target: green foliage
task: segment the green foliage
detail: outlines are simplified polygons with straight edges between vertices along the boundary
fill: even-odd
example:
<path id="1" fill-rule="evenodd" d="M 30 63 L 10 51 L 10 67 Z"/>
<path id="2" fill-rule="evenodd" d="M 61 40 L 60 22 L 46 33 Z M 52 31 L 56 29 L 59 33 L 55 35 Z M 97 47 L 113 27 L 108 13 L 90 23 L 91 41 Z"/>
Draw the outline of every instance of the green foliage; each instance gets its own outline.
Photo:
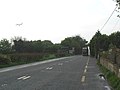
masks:
<path id="1" fill-rule="evenodd" d="M 62 44 L 54 44 L 50 41 L 48 40 L 40 41 L 42 40 L 33 41 L 29 41 L 21 37 L 18 37 L 12 38 L 13 44 L 12 42 L 12 46 L 10 42 L 9 44 L 9 41 L 5 39 L 1 40 L 0 45 L 0 53 L 3 53 L 9 55 L 10 57 L 9 59 L 5 58 L 1 59 L 2 60 L 1 63 L 0 67 L 2 67 L 10 62 L 10 66 L 13 65 L 23 64 L 28 63 L 50 59 L 58 57 L 61 57 L 71 55 L 67 52 L 74 47 L 75 49 L 75 54 L 80 54 L 81 52 L 82 47 L 85 46 L 86 42 L 86 40 L 81 38 L 80 36 L 77 36 L 73 37 L 67 38 L 60 43 Z"/>
<path id="2" fill-rule="evenodd" d="M 0 41 L 0 53 L 5 54 L 11 53 L 12 52 L 12 48 L 11 43 L 8 43 L 10 42 L 6 39 L 4 39 Z"/>
<path id="3" fill-rule="evenodd" d="M 53 43 L 52 42 L 48 40 L 44 40 L 43 42 L 42 40 L 42 47 L 43 51 L 42 49 L 43 53 L 49 53 L 47 52 L 51 53 L 52 51 Z"/>
<path id="4" fill-rule="evenodd" d="M 44 55 L 43 59 L 42 57 L 43 60 L 52 59 L 56 58 L 55 54 L 47 54 L 45 55 Z"/>
<path id="5" fill-rule="evenodd" d="M 118 48 L 120 48 L 120 32 L 118 31 L 119 32 L 112 33 L 109 37 L 111 44 L 112 44 Z"/>
<path id="6" fill-rule="evenodd" d="M 114 89 L 115 90 L 120 90 L 120 78 L 119 78 L 113 73 L 104 67 L 99 64 L 101 70 L 104 74 L 107 79 L 107 80 L 109 83 Z"/>
<path id="7" fill-rule="evenodd" d="M 17 39 L 18 40 L 13 40 L 14 42 L 13 48 L 15 52 L 20 53 L 57 53 L 57 52 L 61 47 L 61 45 L 59 44 L 54 44 L 50 41 L 48 40 L 40 41 L 42 40 L 32 41 L 28 41 L 20 39 L 19 40 Z"/>
<path id="8" fill-rule="evenodd" d="M 32 62 L 41 61 L 45 54 L 35 53 L 17 53 L 13 54 L 9 54 L 9 55 L 11 59 L 12 63 L 28 63 Z"/>
<path id="9" fill-rule="evenodd" d="M 20 39 L 21 40 L 14 40 L 14 44 L 13 49 L 16 51 L 14 52 L 25 53 L 25 52 L 28 53 L 28 52 L 31 53 L 37 52 L 40 53 L 40 52 L 44 53 L 48 51 L 49 52 L 52 47 L 53 43 L 52 42 L 47 40 L 43 41 L 40 40 L 36 41 L 24 41 Z"/>
<path id="10" fill-rule="evenodd" d="M 76 37 L 72 37 L 64 38 L 66 39 L 62 41 L 61 44 L 54 44 L 50 41 L 48 40 L 40 41 L 42 40 L 34 41 L 26 41 L 26 40 L 21 38 L 17 38 L 13 39 L 14 44 L 13 47 L 14 51 L 17 53 L 51 53 L 52 55 L 52 53 L 56 54 L 54 53 L 64 52 L 64 54 L 68 53 L 68 51 L 74 47 L 75 49 L 75 54 L 81 54 L 82 50 L 82 47 L 85 46 L 86 42 L 87 43 L 85 39 L 83 39 L 79 36 L 74 36 Z"/>
<path id="11" fill-rule="evenodd" d="M 110 40 L 109 42 L 109 37 L 107 35 L 103 34 L 104 35 L 101 35 L 99 39 L 100 41 L 100 47 L 99 45 L 100 50 L 107 51 L 109 48 Z"/>
<path id="12" fill-rule="evenodd" d="M 11 61 L 10 57 L 9 57 L 5 55 L 0 54 L 0 65 L 5 64 L 10 64 L 11 62 Z"/>
<path id="13" fill-rule="evenodd" d="M 68 54 L 59 53 L 53 54 L 51 54 L 47 53 L 49 54 L 45 53 L 47 54 L 43 53 L 45 54 L 37 53 L 14 53 L 16 54 L 12 53 L 14 54 L 8 54 L 8 56 L 4 55 L 0 55 L 0 68 L 12 66 L 24 64 L 35 62 L 42 61 L 50 59 L 58 58 L 61 57 L 68 56 Z"/>
<path id="14" fill-rule="evenodd" d="M 56 58 L 67 56 L 68 56 L 68 54 L 62 53 L 51 54 L 47 54 L 33 53 L 17 53 L 19 54 L 15 53 L 17 54 L 11 54 L 7 55 L 10 57 L 7 58 L 5 57 L 1 59 L 1 56 L 0 59 L 0 68 L 12 66 L 24 64 L 35 62 L 46 60 Z"/>
<path id="15" fill-rule="evenodd" d="M 111 47 L 112 44 L 113 46 L 112 47 L 116 46 L 114 47 L 120 48 L 120 32 L 116 32 L 111 34 L 111 35 L 108 36 L 104 34 L 103 35 L 99 32 L 101 31 L 99 31 L 97 32 L 96 33 L 90 41 L 90 45 L 89 43 L 90 47 L 90 51 L 92 56 L 96 56 L 97 58 L 98 53 L 101 51 L 106 51 L 110 48 L 108 47 Z"/>
<path id="16" fill-rule="evenodd" d="M 106 58 L 107 60 L 109 53 L 107 50 L 106 52 L 104 51 L 100 53 L 100 55 L 102 58 Z"/>
<path id="17" fill-rule="evenodd" d="M 69 37 L 64 39 L 61 43 L 61 45 L 62 45 L 67 48 L 70 49 L 72 49 L 74 46 L 75 50 L 75 54 L 81 54 L 82 52 L 82 47 L 86 45 L 85 44 L 88 42 L 86 40 L 81 38 L 80 36 L 76 36 L 74 37 Z"/>
<path id="18" fill-rule="evenodd" d="M 101 34 L 99 30 L 97 33 L 96 31 L 96 33 L 90 41 L 90 45 L 89 43 L 90 47 L 90 50 L 91 56 L 97 56 L 98 55 L 101 43 L 100 44 Z"/>
<path id="19" fill-rule="evenodd" d="M 58 53 L 59 50 L 61 50 L 62 46 L 61 44 L 54 44 L 54 46 L 53 44 L 51 48 L 52 52 L 53 53 Z"/>

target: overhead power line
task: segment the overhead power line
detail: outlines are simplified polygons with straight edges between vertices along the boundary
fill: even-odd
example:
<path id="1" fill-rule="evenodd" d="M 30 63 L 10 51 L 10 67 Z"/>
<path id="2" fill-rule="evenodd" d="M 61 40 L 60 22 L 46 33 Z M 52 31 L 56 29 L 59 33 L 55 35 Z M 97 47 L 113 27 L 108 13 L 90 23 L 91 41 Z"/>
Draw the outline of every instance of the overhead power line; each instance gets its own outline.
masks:
<path id="1" fill-rule="evenodd" d="M 107 20 L 100 30 L 101 32 L 105 26 L 108 22 L 116 10 L 117 6 L 118 7 L 117 5 Z"/>

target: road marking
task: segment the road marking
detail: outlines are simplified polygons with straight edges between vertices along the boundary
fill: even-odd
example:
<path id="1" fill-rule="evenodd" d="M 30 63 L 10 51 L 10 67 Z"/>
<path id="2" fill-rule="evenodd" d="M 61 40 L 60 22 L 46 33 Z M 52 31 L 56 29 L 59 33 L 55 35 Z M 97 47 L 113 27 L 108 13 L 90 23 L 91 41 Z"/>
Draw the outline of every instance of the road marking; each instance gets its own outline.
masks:
<path id="1" fill-rule="evenodd" d="M 85 69 L 84 72 L 85 74 L 87 71 L 87 69 Z"/>
<path id="2" fill-rule="evenodd" d="M 49 70 L 53 69 L 53 67 L 48 67 L 45 69 Z"/>
<path id="3" fill-rule="evenodd" d="M 87 69 L 88 66 L 86 64 L 85 68 Z"/>
<path id="4" fill-rule="evenodd" d="M 16 79 L 20 80 L 25 80 L 31 77 L 32 76 L 23 76 Z"/>
<path id="5" fill-rule="evenodd" d="M 86 74 L 89 62 L 89 59 L 91 58 L 88 58 L 84 71 L 81 81 L 82 83 L 85 82 L 85 78 L 86 78 L 85 74 Z"/>
<path id="6" fill-rule="evenodd" d="M 84 82 L 85 80 L 85 76 L 82 76 L 81 82 Z"/>
<path id="7" fill-rule="evenodd" d="M 50 67 L 49 70 L 53 69 L 53 67 Z"/>
<path id="8" fill-rule="evenodd" d="M 6 68 L 0 69 L 0 73 L 14 70 L 24 68 L 38 65 L 52 62 L 62 60 L 73 57 L 73 56 L 69 57 L 66 57 L 53 59 L 48 60 L 44 61 L 42 61 L 34 63 L 22 65 L 14 66 Z"/>
<path id="9" fill-rule="evenodd" d="M 48 69 L 49 69 L 49 67 L 45 68 Z"/>
<path id="10" fill-rule="evenodd" d="M 2 86 L 7 86 L 7 84 L 3 84 L 0 86 L 4 87 Z"/>
<path id="11" fill-rule="evenodd" d="M 21 76 L 23 77 L 19 77 L 18 80 L 25 78 L 27 76 Z"/>
<path id="12" fill-rule="evenodd" d="M 89 58 L 90 59 L 89 57 L 86 64 L 88 67 L 89 62 Z"/>
<path id="13" fill-rule="evenodd" d="M 28 77 L 24 77 L 23 80 L 29 79 L 31 76 L 26 76 Z"/>

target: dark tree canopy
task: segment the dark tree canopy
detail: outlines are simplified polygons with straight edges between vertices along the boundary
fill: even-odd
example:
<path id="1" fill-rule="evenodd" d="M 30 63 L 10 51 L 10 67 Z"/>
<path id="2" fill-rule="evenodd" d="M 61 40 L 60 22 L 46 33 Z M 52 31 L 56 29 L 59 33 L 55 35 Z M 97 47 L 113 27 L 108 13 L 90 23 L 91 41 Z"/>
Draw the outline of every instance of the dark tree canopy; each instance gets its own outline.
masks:
<path id="1" fill-rule="evenodd" d="M 79 36 L 73 36 L 75 37 L 70 37 L 66 38 L 58 44 L 54 44 L 49 40 L 45 40 L 43 41 L 39 40 L 29 41 L 21 37 L 16 37 L 12 38 L 13 44 L 11 45 L 8 40 L 2 40 L 0 43 L 0 53 L 4 53 L 2 52 L 6 53 L 12 51 L 14 52 L 12 53 L 67 53 L 68 55 L 69 50 L 74 50 L 74 54 L 81 54 L 82 52 L 82 47 L 84 47 L 86 45 L 87 41 Z"/>
<path id="2" fill-rule="evenodd" d="M 107 51 L 109 47 L 110 41 L 109 42 L 109 37 L 108 36 L 104 34 L 103 35 L 99 32 L 101 31 L 97 31 L 96 33 L 90 41 L 90 51 L 92 56 L 96 56 L 96 58 L 100 50 L 101 51 Z"/>
<path id="3" fill-rule="evenodd" d="M 101 31 L 96 32 L 96 33 L 90 41 L 90 45 L 89 43 L 90 47 L 90 51 L 92 56 L 96 56 L 96 58 L 100 50 L 101 51 L 107 51 L 109 48 L 110 44 L 111 44 L 117 47 L 118 48 L 120 48 L 120 32 L 116 32 L 111 34 L 111 35 L 108 36 L 104 34 L 103 35 L 99 32 Z"/>
<path id="4" fill-rule="evenodd" d="M 5 39 L 4 39 L 0 41 L 0 53 L 7 54 L 12 52 L 12 47 L 10 42 L 9 44 L 9 40 Z"/>
<path id="5" fill-rule="evenodd" d="M 118 48 L 120 48 L 120 32 L 118 31 L 119 32 L 112 33 L 109 37 L 111 44 L 112 44 Z"/>
<path id="6" fill-rule="evenodd" d="M 81 54 L 82 52 L 82 47 L 86 45 L 85 44 L 88 42 L 84 39 L 83 40 L 80 36 L 77 36 L 73 37 L 69 37 L 64 39 L 61 43 L 61 45 L 68 48 L 69 49 L 75 48 L 75 54 Z"/>
<path id="7" fill-rule="evenodd" d="M 48 40 L 42 41 L 41 40 L 35 41 L 26 41 L 19 39 L 21 40 L 14 40 L 14 44 L 13 48 L 14 48 L 16 52 L 40 52 L 38 53 L 42 52 L 46 52 L 51 50 L 50 49 L 52 48 L 53 43 L 52 42 Z"/>

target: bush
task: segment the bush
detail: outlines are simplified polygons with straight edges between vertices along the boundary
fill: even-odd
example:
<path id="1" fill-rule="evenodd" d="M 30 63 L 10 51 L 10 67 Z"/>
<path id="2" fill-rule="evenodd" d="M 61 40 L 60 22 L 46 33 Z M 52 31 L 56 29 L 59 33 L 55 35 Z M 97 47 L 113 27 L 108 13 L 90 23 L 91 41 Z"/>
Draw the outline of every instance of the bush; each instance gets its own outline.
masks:
<path id="1" fill-rule="evenodd" d="M 0 54 L 0 65 L 6 64 L 10 64 L 11 62 L 10 56 L 9 58 L 7 55 L 4 55 Z"/>
<path id="2" fill-rule="evenodd" d="M 19 54 L 15 53 L 17 54 L 9 54 L 10 57 L 13 63 L 28 63 L 32 62 L 41 61 L 43 57 L 43 54 L 37 53 L 17 53 Z"/>
<path id="3" fill-rule="evenodd" d="M 26 63 L 30 63 L 39 61 L 43 61 L 44 60 L 56 58 L 55 54 L 39 53 L 17 53 L 15 54 L 9 54 L 9 55 L 11 59 L 12 63 L 21 63 L 19 64 Z"/>

